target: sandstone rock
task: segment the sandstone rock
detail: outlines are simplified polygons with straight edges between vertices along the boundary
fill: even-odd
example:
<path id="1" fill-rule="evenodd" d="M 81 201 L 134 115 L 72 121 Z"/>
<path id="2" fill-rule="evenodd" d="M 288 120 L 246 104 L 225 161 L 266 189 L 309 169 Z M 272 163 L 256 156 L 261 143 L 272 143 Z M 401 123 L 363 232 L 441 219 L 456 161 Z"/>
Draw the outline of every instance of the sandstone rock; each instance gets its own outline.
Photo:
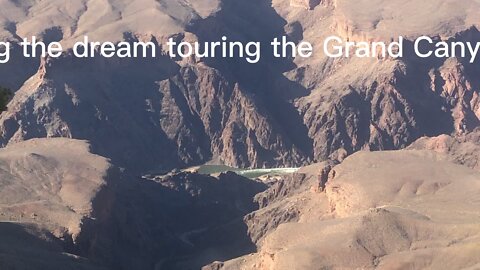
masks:
<path id="1" fill-rule="evenodd" d="M 2 174 L 0 178 L 1 194 L 0 210 L 3 214 L 0 220 L 5 221 L 13 221 L 21 223 L 34 223 L 46 230 L 51 231 L 53 235 L 59 238 L 71 236 L 75 239 L 81 231 L 82 220 L 92 216 L 93 208 L 92 204 L 97 194 L 106 183 L 105 175 L 111 166 L 106 159 L 89 153 L 89 147 L 86 142 L 58 138 L 50 140 L 46 139 L 36 139 L 13 145 L 0 150 L 0 164 Z"/>
<path id="2" fill-rule="evenodd" d="M 139 179 L 112 166 L 107 159 L 90 153 L 88 142 L 61 138 L 34 139 L 10 145 L 0 150 L 0 234 L 3 240 L 0 244 L 0 267 L 7 269 L 32 269 L 38 267 L 50 269 L 148 269 L 157 263 L 169 269 L 197 269 L 215 259 L 238 256 L 253 251 L 251 241 L 247 236 L 246 227 L 242 220 L 243 216 L 257 209 L 259 205 L 253 200 L 256 194 L 265 190 L 265 184 L 230 173 L 225 173 L 215 177 L 189 173 L 172 174 L 151 180 Z M 207 255 L 202 253 L 205 249 L 216 250 L 214 254 Z"/>
<path id="3" fill-rule="evenodd" d="M 248 233 L 253 242 L 260 245 L 265 236 L 273 231 L 282 224 L 292 222 L 299 221 L 304 212 L 305 208 L 308 208 L 310 200 L 314 200 L 317 194 L 323 191 L 327 182 L 330 170 L 335 163 L 331 161 L 321 163 L 312 165 L 302 168 L 295 174 L 282 176 L 281 179 L 275 182 L 265 191 L 256 195 L 255 200 L 259 203 L 260 209 L 245 216 L 244 220 L 248 227 Z M 300 195 L 306 192 L 308 193 L 313 188 L 316 193 L 305 198 Z"/>
<path id="4" fill-rule="evenodd" d="M 463 166 L 456 165 L 449 161 L 445 155 L 426 151 L 410 151 L 389 152 L 360 152 L 349 157 L 341 164 L 335 167 L 336 176 L 327 183 L 325 197 L 317 196 L 313 206 L 308 204 L 298 204 L 300 215 L 299 220 L 283 224 L 268 234 L 261 243 L 257 253 L 224 262 L 222 269 L 293 269 L 331 268 L 354 269 L 389 269 L 407 267 L 414 269 L 442 269 L 475 267 L 480 261 L 478 254 L 478 230 L 480 222 L 477 196 L 480 178 L 479 173 Z M 326 209 L 325 201 L 329 201 L 330 209 L 319 216 L 312 217 Z M 312 194 L 304 191 L 297 199 L 305 199 Z"/>
<path id="5" fill-rule="evenodd" d="M 0 67 L 0 83 L 17 92 L 7 111 L 0 116 L 0 158 L 4 171 L 0 220 L 21 224 L 20 228 L 0 227 L 0 232 L 26 240 L 25 229 L 51 241 L 47 252 L 40 255 L 61 263 L 47 268 L 68 269 L 73 262 L 92 267 L 91 260 L 116 269 L 148 269 L 155 265 L 167 269 L 191 269 L 215 261 L 241 256 L 258 248 L 258 253 L 215 265 L 211 268 L 281 269 L 325 267 L 362 268 L 428 267 L 453 269 L 478 265 L 478 173 L 450 164 L 449 160 L 478 169 L 478 133 L 471 133 L 480 123 L 478 68 L 460 59 L 416 61 L 409 52 L 401 59 L 330 59 L 321 54 L 322 39 L 333 34 L 352 41 L 389 40 L 403 34 L 408 40 L 424 34 L 454 41 L 479 40 L 477 1 L 432 0 L 352 1 L 235 0 L 161 1 L 36 0 L 1 2 L 0 39 L 18 41 L 21 36 L 36 35 L 44 41 L 59 40 L 67 49 L 83 34 L 98 41 L 151 40 L 161 43 L 171 36 L 188 41 L 219 39 L 223 35 L 244 40 L 270 41 L 283 33 L 296 42 L 307 39 L 319 53 L 310 58 L 284 59 L 263 58 L 258 65 L 249 65 L 238 59 L 170 59 L 162 55 L 155 59 L 75 59 L 68 51 L 60 58 L 22 60 L 19 46 L 13 46 L 14 61 Z M 202 164 L 212 159 L 238 167 L 297 166 L 330 159 L 344 163 L 332 169 L 333 163 L 315 165 L 279 180 L 252 201 L 252 197 L 265 186 L 231 174 L 214 177 L 179 173 L 156 180 L 136 179 L 140 172 Z M 420 152 L 351 154 L 363 150 L 403 149 L 424 135 L 432 136 L 455 133 L 455 137 L 423 138 L 411 148 L 437 150 L 451 157 Z M 19 257 L 36 259 L 45 242 L 32 238 L 8 254 L 15 263 Z M 125 174 L 109 184 L 103 173 L 111 164 L 127 169 Z M 57 139 L 32 143 L 29 139 L 55 137 L 83 139 L 91 143 Z M 0 248 L 8 249 L 9 241 Z"/>
<path id="6" fill-rule="evenodd" d="M 0 117 L 0 144 L 5 145 L 38 137 L 62 137 L 90 140 L 94 153 L 110 158 L 115 165 L 137 171 L 197 165 L 215 159 L 236 167 L 296 166 L 329 159 L 340 153 L 344 156 L 363 149 L 380 150 L 403 148 L 422 136 L 471 132 L 479 123 L 479 102 L 475 67 L 454 59 L 433 63 L 415 63 L 408 54 L 402 59 L 330 59 L 319 53 L 312 58 L 276 61 L 266 57 L 256 66 L 232 59 L 169 59 L 163 56 L 156 59 L 75 59 L 67 53 L 59 59 L 20 61 L 16 60 L 1 68 L 8 76 L 2 77 L 2 83 L 18 91 L 7 112 Z M 223 35 L 232 35 L 240 38 L 267 41 L 282 32 L 296 41 L 308 40 L 318 48 L 326 36 L 337 34 L 347 39 L 365 41 L 391 38 L 385 31 L 412 37 L 422 33 L 462 40 L 479 39 L 474 19 L 475 2 L 453 5 L 451 0 L 422 2 L 422 12 L 438 4 L 441 10 L 435 17 L 415 14 L 415 26 L 402 29 L 397 28 L 417 3 L 394 1 L 387 5 L 344 1 L 321 1 L 329 9 L 317 8 L 308 13 L 290 8 L 290 0 L 279 0 L 258 5 L 256 1 L 199 1 L 183 4 L 168 0 L 156 4 L 145 0 L 140 0 L 125 6 L 114 1 L 105 4 L 104 21 L 94 19 L 91 10 L 104 4 L 97 1 L 66 3 L 50 0 L 62 8 L 54 9 L 44 1 L 34 1 L 29 5 L 4 5 L 9 14 L 17 14 L 19 19 L 3 28 L 3 37 L 15 40 L 15 35 L 35 34 L 42 40 L 61 40 L 67 49 L 79 34 L 89 34 L 91 39 L 116 41 L 141 39 L 161 42 L 172 36 L 181 40 L 217 40 Z M 134 26 L 128 27 L 130 20 L 117 14 L 133 14 L 142 18 Z M 42 26 L 46 18 L 55 18 L 59 25 L 53 28 Z M 309 1 L 295 2 L 309 8 L 319 3 Z M 145 7 L 141 12 L 132 12 L 134 5 Z M 147 25 L 159 24 L 155 31 L 148 31 Z M 41 14 L 32 18 L 33 10 L 42 10 Z M 461 20 L 448 20 L 453 13 Z M 96 72 L 89 71 L 88 66 L 96 66 Z M 80 81 L 79 74 L 90 79 Z M 12 53 L 21 54 L 16 46 Z M 388 26 L 376 28 L 382 22 Z"/>
<path id="7" fill-rule="evenodd" d="M 85 269 L 98 269 L 86 259 L 67 254 L 74 251 L 68 247 L 77 243 L 82 232 L 83 224 L 94 216 L 94 202 L 101 191 L 107 183 L 109 170 L 111 166 L 106 158 L 90 154 L 88 142 L 59 138 L 57 139 L 35 139 L 12 145 L 0 150 L 0 234 L 4 235 L 0 248 L 2 255 L 0 261 L 1 268 L 10 269 L 30 269 L 34 267 L 72 269 L 76 267 L 85 267 Z"/>
<path id="8" fill-rule="evenodd" d="M 425 150 L 431 150 L 442 154 L 446 154 L 455 163 L 467 166 L 476 170 L 480 170 L 480 139 L 479 135 L 480 133 L 478 130 L 463 136 L 454 137 L 446 135 L 430 138 L 428 137 L 421 138 L 408 147 L 408 149 Z"/>
<path id="9" fill-rule="evenodd" d="M 96 221 L 85 228 L 78 246 L 91 259 L 102 263 L 112 269 L 150 269 L 154 266 L 166 269 L 199 269 L 213 261 L 236 257 L 254 251 L 254 246 L 247 234 L 247 230 L 242 218 L 248 213 L 259 208 L 253 198 L 255 194 L 262 191 L 266 188 L 264 184 L 230 173 L 225 173 L 215 177 L 191 173 L 180 173 L 154 177 L 150 179 L 123 178 L 115 185 L 109 186 L 112 200 L 108 203 L 98 202 Z"/>
<path id="10" fill-rule="evenodd" d="M 291 6 L 295 7 L 299 7 L 304 8 L 308 10 L 315 8 L 315 6 L 319 5 L 321 1 L 319 0 L 291 0 L 290 3 Z"/>

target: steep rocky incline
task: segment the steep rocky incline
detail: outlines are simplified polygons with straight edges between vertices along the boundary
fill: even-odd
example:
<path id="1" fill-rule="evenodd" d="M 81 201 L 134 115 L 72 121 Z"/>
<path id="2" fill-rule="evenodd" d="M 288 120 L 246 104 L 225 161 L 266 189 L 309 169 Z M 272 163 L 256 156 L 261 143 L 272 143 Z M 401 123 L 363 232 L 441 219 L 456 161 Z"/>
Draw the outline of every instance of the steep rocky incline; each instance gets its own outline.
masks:
<path id="1" fill-rule="evenodd" d="M 70 137 L 90 140 L 95 152 L 108 157 L 117 165 L 138 171 L 162 167 L 168 168 L 200 163 L 219 157 L 223 162 L 241 167 L 259 167 L 283 164 L 298 164 L 305 160 L 305 156 L 284 133 L 284 128 L 272 117 L 272 113 L 264 109 L 263 100 L 247 92 L 235 80 L 227 79 L 217 70 L 201 63 L 186 61 L 175 62 L 167 58 L 122 60 L 118 59 L 73 59 L 70 53 L 59 59 L 48 59 L 41 61 L 39 71 L 26 81 L 10 104 L 9 109 L 0 119 L 3 145 L 37 137 Z M 160 41 L 171 34 L 171 30 L 155 33 L 153 37 Z M 62 40 L 66 42 L 75 37 L 63 33 Z M 132 36 L 143 36 L 141 30 L 134 30 Z M 129 28 L 117 30 L 128 32 Z M 188 38 L 181 33 L 180 38 Z"/>
<path id="2" fill-rule="evenodd" d="M 420 136 L 427 135 L 431 136 L 445 133 L 462 134 L 470 132 L 479 125 L 478 68 L 460 59 L 450 59 L 446 60 L 430 59 L 419 60 L 412 56 L 410 41 L 421 35 L 439 36 L 443 39 L 453 41 L 478 41 L 480 36 L 472 19 L 475 13 L 474 9 L 465 10 L 449 1 L 426 1 L 421 5 L 439 5 L 442 9 L 433 17 L 429 15 L 429 8 L 415 8 L 418 3 L 411 1 L 390 1 L 386 3 L 363 1 L 352 3 L 348 1 L 338 1 L 326 8 L 317 8 L 312 11 L 286 9 L 284 1 L 274 1 L 274 8 L 292 25 L 301 25 L 290 29 L 303 29 L 303 39 L 311 41 L 315 44 L 316 54 L 312 59 L 295 59 L 296 68 L 286 73 L 287 77 L 300 83 L 309 90 L 308 94 L 294 101 L 304 117 L 304 122 L 309 130 L 308 134 L 313 140 L 314 159 L 319 160 L 327 157 L 341 147 L 350 153 L 363 149 L 379 150 L 404 148 Z M 323 39 L 333 34 L 350 41 L 387 41 L 397 39 L 400 34 L 406 37 L 405 56 L 401 59 L 365 59 L 353 58 L 331 59 L 323 55 Z M 461 4 L 467 6 L 477 5 L 472 1 L 466 1 Z M 452 12 L 458 15 L 462 20 L 453 19 Z M 410 17 L 412 8 L 416 10 L 415 15 Z M 401 27 L 408 21 L 410 27 Z"/>
<path id="3" fill-rule="evenodd" d="M 224 0 L 219 3 L 212 1 L 188 2 L 144 0 L 131 2 L 110 1 L 108 5 L 100 1 L 72 3 L 53 1 L 33 1 L 29 4 L 15 5 L 8 0 L 5 4 L 10 12 L 3 14 L 5 39 L 16 40 L 21 36 L 35 34 L 45 40 L 60 40 L 66 47 L 85 33 L 98 40 L 154 40 L 161 42 L 171 35 L 178 40 L 216 41 L 223 35 L 242 41 L 258 40 L 267 43 L 275 36 L 288 35 L 292 41 L 308 40 L 315 45 L 315 56 L 308 59 L 276 59 L 269 57 L 267 47 L 260 63 L 253 65 L 239 59 L 171 59 L 162 56 L 155 59 L 75 59 L 68 53 L 60 59 L 26 60 L 17 57 L 2 67 L 1 84 L 18 90 L 7 111 L 0 118 L 1 144 L 5 145 L 37 137 L 65 137 L 90 140 L 94 152 L 112 159 L 113 164 L 138 171 L 203 163 L 212 159 L 238 167 L 289 166 L 306 164 L 365 149 L 377 150 L 403 148 L 420 137 L 444 134 L 466 134 L 479 125 L 480 112 L 477 67 L 457 59 L 416 61 L 407 54 L 403 59 L 329 59 L 321 53 L 322 40 L 332 33 L 353 40 L 391 39 L 387 34 L 395 23 L 401 24 L 408 12 L 399 12 L 396 7 L 407 10 L 412 4 L 402 6 L 396 1 L 383 5 L 367 4 L 350 7 L 346 1 L 299 1 L 279 0 L 270 2 Z M 480 35 L 473 25 L 471 8 L 464 12 L 456 6 L 457 20 L 447 20 L 447 27 L 438 27 L 449 15 L 444 13 L 404 32 L 398 28 L 391 33 L 403 34 L 412 38 L 422 33 L 457 40 L 480 40 Z M 91 20 L 91 9 L 104 7 L 104 21 Z M 368 10 L 371 5 L 383 8 L 375 25 L 376 17 L 366 11 L 355 14 L 355 10 Z M 147 20 L 150 25 L 165 25 L 151 32 L 144 24 Z M 450 0 L 443 0 L 441 6 L 444 10 L 452 5 Z M 58 25 L 43 23 L 52 16 Z M 137 17 L 143 18 L 137 25 L 130 22 Z M 10 14 L 17 14 L 14 21 Z M 295 7 L 305 5 L 308 9 Z"/>
<path id="4" fill-rule="evenodd" d="M 111 166 L 106 159 L 89 153 L 89 146 L 86 142 L 57 138 L 59 139 L 37 139 L 20 143 L 0 150 L 0 233 L 5 241 L 0 244 L 0 264 L 2 269 L 30 269 L 35 265 L 45 269 L 52 268 L 73 269 L 78 266 L 82 269 L 96 269 L 84 259 L 65 253 L 71 251 L 68 247 L 78 240 L 82 231 L 83 222 L 94 217 L 94 201 L 107 182 L 107 176 Z"/>
<path id="5" fill-rule="evenodd" d="M 411 56 L 409 40 L 424 34 L 449 41 L 479 41 L 477 1 L 431 0 L 352 1 L 344 0 L 108 0 L 42 0 L 20 1 L 0 1 L 0 39 L 18 42 L 24 36 L 36 35 L 43 41 L 61 41 L 67 51 L 61 58 L 22 59 L 18 45 L 12 48 L 12 61 L 0 66 L 0 86 L 10 87 L 16 94 L 0 117 L 0 268 L 31 269 L 32 265 L 53 269 L 196 269 L 208 264 L 207 269 L 293 269 L 306 269 L 326 267 L 378 269 L 407 268 L 474 268 L 479 265 L 479 172 L 452 163 L 479 169 L 478 155 L 480 114 L 480 68 L 461 59 L 416 59 Z M 85 34 L 98 41 L 146 40 L 161 43 L 171 36 L 178 41 L 217 41 L 224 35 L 236 40 L 269 42 L 275 37 L 286 35 L 293 41 L 309 40 L 315 47 L 314 58 L 278 59 L 269 56 L 269 49 L 265 44 L 261 61 L 254 66 L 241 59 L 171 59 L 164 54 L 152 59 L 75 59 L 68 48 Z M 390 40 L 401 34 L 407 36 L 407 54 L 401 59 L 328 58 L 321 52 L 323 39 L 333 34 L 352 41 Z M 161 177 L 140 180 L 139 173 L 201 164 L 211 160 L 237 167 L 286 167 L 317 163 L 301 169 L 296 173 L 265 184 L 230 173 L 213 176 L 173 172 Z M 353 154 L 361 150 L 403 149 L 414 142 L 409 148 L 440 152 L 408 151 Z"/>
<path id="6" fill-rule="evenodd" d="M 187 173 L 179 173 L 151 179 L 137 179 L 124 176 L 111 183 L 96 201 L 96 216 L 95 220 L 85 224 L 76 244 L 76 253 L 111 269 L 197 269 L 215 260 L 225 260 L 252 252 L 255 248 L 247 234 L 247 228 L 242 218 L 246 214 L 259 208 L 253 200 L 254 195 L 266 188 L 264 184 L 230 173 L 222 174 L 216 177 Z"/>
<path id="7" fill-rule="evenodd" d="M 0 214 L 1 220 L 25 223 L 41 223 L 58 238 L 71 234 L 75 239 L 80 232 L 82 220 L 92 216 L 92 202 L 98 192 L 106 183 L 104 178 L 110 166 L 106 159 L 89 153 L 89 147 L 87 143 L 80 141 L 73 141 L 61 138 L 52 140 L 46 139 L 37 139 L 10 146 L 0 151 L 0 166 L 2 174 L 0 178 L 1 185 L 0 194 L 1 199 L 0 206 Z"/>
<path id="8" fill-rule="evenodd" d="M 223 173 L 216 177 L 187 173 L 172 174 L 152 179 L 138 179 L 111 165 L 107 159 L 90 153 L 88 142 L 61 138 L 35 139 L 8 146 L 0 151 L 0 234 L 3 240 L 0 244 L 0 268 L 5 269 L 197 269 L 216 260 L 226 260 L 255 251 L 255 247 L 248 235 L 243 216 L 259 208 L 253 197 L 266 189 L 266 185 L 231 173 Z"/>
<path id="9" fill-rule="evenodd" d="M 476 170 L 480 170 L 480 131 L 478 130 L 463 136 L 451 137 L 453 136 L 443 135 L 431 138 L 427 137 L 421 138 L 408 147 L 408 149 L 425 150 L 431 150 L 443 154 L 447 154 L 452 161 L 458 164 L 467 166 Z"/>
<path id="10" fill-rule="evenodd" d="M 306 211 L 312 211 L 309 215 L 316 216 L 327 214 L 317 207 L 316 203 L 318 196 L 324 189 L 326 184 L 329 179 L 331 170 L 335 163 L 332 161 L 327 161 L 302 168 L 295 174 L 283 176 L 279 179 L 275 179 L 272 185 L 265 191 L 256 195 L 255 199 L 259 204 L 260 209 L 245 216 L 244 220 L 248 227 L 248 232 L 249 236 L 255 244 L 260 245 L 263 239 L 278 228 L 281 224 L 298 221 Z"/>
<path id="11" fill-rule="evenodd" d="M 466 167 L 453 164 L 446 155 L 427 151 L 403 150 L 394 152 L 359 152 L 349 157 L 341 164 L 333 167 L 325 191 L 320 193 L 314 189 L 305 191 L 290 197 L 290 205 L 296 207 L 297 218 L 283 224 L 269 232 L 257 245 L 260 249 L 256 253 L 226 262 L 216 262 L 203 269 L 318 269 L 328 268 L 337 269 L 476 269 L 480 263 L 479 250 L 479 201 L 477 197 L 480 181 L 480 173 Z"/>

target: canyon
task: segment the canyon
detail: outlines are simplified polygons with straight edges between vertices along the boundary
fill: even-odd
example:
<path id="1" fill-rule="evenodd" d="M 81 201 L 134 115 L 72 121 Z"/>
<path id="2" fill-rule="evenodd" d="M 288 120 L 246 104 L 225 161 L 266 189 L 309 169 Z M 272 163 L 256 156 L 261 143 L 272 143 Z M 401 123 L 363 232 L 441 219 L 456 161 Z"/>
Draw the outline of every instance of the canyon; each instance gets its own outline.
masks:
<path id="1" fill-rule="evenodd" d="M 91 141 L 95 153 L 111 158 L 117 165 L 139 172 L 157 169 L 168 169 L 202 164 L 213 159 L 235 167 L 294 167 L 322 161 L 343 151 L 351 154 L 361 149 L 390 150 L 403 148 L 422 136 L 471 132 L 479 121 L 479 102 L 475 74 L 477 68 L 462 58 L 417 60 L 413 57 L 408 43 L 401 59 L 348 58 L 332 59 L 321 53 L 322 40 L 333 34 L 355 43 L 373 40 L 389 40 L 392 36 L 380 36 L 375 30 L 363 29 L 342 31 L 352 23 L 361 27 L 367 18 L 352 16 L 353 21 L 344 27 L 338 18 L 349 12 L 342 1 L 305 10 L 292 7 L 288 1 L 275 1 L 258 5 L 251 1 L 236 3 L 226 0 L 219 6 L 196 6 L 203 11 L 210 10 L 211 14 L 197 12 L 190 6 L 167 4 L 154 7 L 146 6 L 146 11 L 178 15 L 179 19 L 158 23 L 170 29 L 145 35 L 142 30 L 123 28 L 129 15 L 118 21 L 118 10 L 123 7 L 135 17 L 135 2 L 124 7 L 120 3 L 113 5 L 111 11 L 105 10 L 106 26 L 70 33 L 71 19 L 57 19 L 58 25 L 39 30 L 26 28 L 31 24 L 28 17 L 17 23 L 17 32 L 7 29 L 3 33 L 11 39 L 29 32 L 45 40 L 58 40 L 66 50 L 78 39 L 88 34 L 91 40 L 117 42 L 152 42 L 172 39 L 177 42 L 201 43 L 221 40 L 224 35 L 233 40 L 262 42 L 264 51 L 276 36 L 286 36 L 294 42 L 309 41 L 314 45 L 313 57 L 289 59 L 268 57 L 270 52 L 255 64 L 236 58 L 170 58 L 163 55 L 135 59 L 115 57 L 79 59 L 68 53 L 59 58 L 27 59 L 16 57 L 2 67 L 6 72 L 0 84 L 17 91 L 7 111 L 0 118 L 0 142 L 3 146 L 37 137 L 66 137 Z M 466 23 L 454 21 L 450 27 L 459 29 L 449 37 L 453 40 L 465 41 L 478 39 L 478 30 Z M 79 29 L 88 28 L 80 6 L 69 4 L 66 8 L 78 17 Z M 24 13 L 23 9 L 42 9 L 44 2 L 38 5 L 12 8 L 12 13 Z M 240 23 L 241 10 L 257 10 L 246 17 L 251 23 Z M 85 73 L 89 80 L 78 80 L 78 73 Z M 36 16 L 33 20 L 40 26 L 44 17 Z M 433 29 L 441 22 L 439 18 L 430 22 Z M 61 18 L 59 11 L 51 10 L 52 16 Z M 106 33 L 96 34 L 102 28 L 110 29 Z M 410 27 L 408 32 L 398 34 L 408 36 L 414 30 Z M 15 45 L 11 54 L 18 55 Z M 122 36 L 111 36 L 117 32 L 122 32 Z M 86 66 L 96 66 L 94 72 Z M 185 29 L 174 33 L 177 28 Z"/>
<path id="2" fill-rule="evenodd" d="M 451 162 L 449 157 L 422 150 L 404 150 L 393 152 L 359 152 L 349 157 L 341 164 L 332 168 L 324 192 L 308 188 L 316 182 L 307 180 L 283 199 L 281 204 L 275 203 L 269 204 L 245 218 L 257 220 L 280 217 L 280 213 L 292 213 L 282 225 L 268 231 L 261 231 L 262 223 L 250 222 L 250 233 L 262 232 L 263 236 L 257 241 L 258 252 L 225 262 L 216 262 L 203 269 L 406 269 L 474 269 L 478 267 L 480 259 L 478 255 L 478 202 L 475 198 L 480 178 L 478 172 Z M 305 168 L 306 178 L 314 177 Z"/>
<path id="3" fill-rule="evenodd" d="M 12 42 L 10 62 L 0 65 L 0 86 L 10 88 L 14 94 L 0 118 L 0 233 L 7 241 L 0 243 L 0 269 L 245 269 L 378 268 L 449 269 L 478 267 L 478 189 L 480 105 L 479 68 L 466 58 L 414 58 L 414 40 L 424 35 L 449 42 L 479 42 L 478 17 L 479 4 L 475 1 L 349 0 L 315 1 L 266 0 L 154 0 L 70 1 L 55 0 L 9 1 L 0 2 L 0 40 Z M 74 43 L 85 36 L 99 42 L 151 42 L 162 45 L 170 39 L 176 42 L 201 43 L 221 40 L 222 35 L 242 42 L 259 41 L 264 52 L 272 40 L 284 36 L 296 44 L 306 40 L 313 45 L 313 57 L 277 58 L 269 51 L 255 64 L 236 58 L 169 57 L 166 47 L 156 57 L 134 58 L 76 58 L 72 52 Z M 405 49 L 403 57 L 332 58 L 322 53 L 323 40 L 333 35 L 352 42 L 392 41 L 395 37 L 405 36 Z M 43 41 L 61 43 L 66 52 L 59 58 L 21 58 L 18 41 L 33 34 Z M 295 172 L 252 179 L 230 172 L 204 174 L 183 169 L 207 164 L 219 164 L 244 169 L 295 168 Z"/>

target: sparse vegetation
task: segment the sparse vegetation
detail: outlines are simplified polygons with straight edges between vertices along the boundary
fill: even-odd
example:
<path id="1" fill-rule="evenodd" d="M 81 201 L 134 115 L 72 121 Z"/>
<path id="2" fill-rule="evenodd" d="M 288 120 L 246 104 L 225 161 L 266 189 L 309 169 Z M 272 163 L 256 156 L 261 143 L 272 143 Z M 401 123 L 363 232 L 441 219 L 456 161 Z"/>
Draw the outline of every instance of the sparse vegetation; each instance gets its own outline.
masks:
<path id="1" fill-rule="evenodd" d="M 0 86 L 0 112 L 6 111 L 8 102 L 10 101 L 13 95 L 10 89 L 3 87 Z"/>

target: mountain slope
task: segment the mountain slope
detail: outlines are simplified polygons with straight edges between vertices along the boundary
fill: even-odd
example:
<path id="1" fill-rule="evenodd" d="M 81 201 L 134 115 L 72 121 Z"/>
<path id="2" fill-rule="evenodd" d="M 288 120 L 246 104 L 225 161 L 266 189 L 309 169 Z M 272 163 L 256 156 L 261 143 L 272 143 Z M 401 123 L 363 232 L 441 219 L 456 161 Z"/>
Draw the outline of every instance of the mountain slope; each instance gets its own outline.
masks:
<path id="1" fill-rule="evenodd" d="M 298 210 L 298 218 L 285 223 L 269 233 L 258 245 L 260 249 L 258 253 L 223 263 L 215 263 L 205 269 L 309 269 L 315 268 L 348 269 L 406 269 L 475 269 L 480 264 L 479 249 L 479 202 L 477 198 L 480 176 L 478 172 L 449 162 L 446 156 L 426 151 L 409 151 L 367 153 L 361 151 L 349 157 L 341 164 L 332 168 L 325 192 L 318 193 L 313 190 L 308 190 L 289 197 L 290 207 Z M 253 230 L 259 223 L 252 223 Z"/>
<path id="2" fill-rule="evenodd" d="M 10 146 L 0 151 L 0 233 L 4 235 L 0 250 L 1 255 L 0 264 L 7 269 L 30 269 L 35 264 L 41 269 L 56 267 L 71 269 L 100 269 L 89 263 L 86 259 L 68 254 L 65 248 L 77 240 L 82 231 L 83 223 L 94 216 L 94 200 L 106 184 L 107 176 L 110 165 L 106 159 L 89 153 L 89 147 L 86 142 L 59 138 L 55 139 L 37 139 Z"/>
<path id="3" fill-rule="evenodd" d="M 455 8 L 455 16 L 441 12 L 418 27 L 403 31 L 397 27 L 405 20 L 412 3 L 403 6 L 397 0 L 382 8 L 378 18 L 368 10 L 371 3 L 350 5 L 347 1 L 322 2 L 312 10 L 297 8 L 288 1 L 261 2 L 255 1 L 205 1 L 193 3 L 170 1 L 144 1 L 135 2 L 112 1 L 107 4 L 99 1 L 72 4 L 43 1 L 17 5 L 6 2 L 9 12 L 4 14 L 6 37 L 35 34 L 44 39 L 59 40 L 67 45 L 85 33 L 98 40 L 156 40 L 160 42 L 171 36 L 178 40 L 199 41 L 216 41 L 224 34 L 235 40 L 268 42 L 275 37 L 286 34 L 293 41 L 307 40 L 315 45 L 315 56 L 309 59 L 275 59 L 265 54 L 260 63 L 253 65 L 239 59 L 170 59 L 162 56 L 155 59 L 75 59 L 69 52 L 59 59 L 32 60 L 28 64 L 17 59 L 5 66 L 6 74 L 14 72 L 11 80 L 6 77 L 2 79 L 6 85 L 20 88 L 7 111 L 0 118 L 1 141 L 3 145 L 37 137 L 69 137 L 90 140 L 95 152 L 112 159 L 116 165 L 139 171 L 199 164 L 213 159 L 236 167 L 293 166 L 324 160 L 345 151 L 349 154 L 362 149 L 380 150 L 404 148 L 419 137 L 446 134 L 465 134 L 479 125 L 478 68 L 459 59 L 417 61 L 408 54 L 402 59 L 329 59 L 321 53 L 322 40 L 329 35 L 336 34 L 353 41 L 388 39 L 399 33 L 411 39 L 422 33 L 460 41 L 480 40 L 478 30 L 472 28 L 475 2 L 467 1 L 465 9 Z M 39 28 L 47 18 L 54 18 L 58 25 L 50 29 Z M 101 20 L 89 18 L 94 7 L 106 13 Z M 440 6 L 445 9 L 451 6 L 451 1 L 444 0 Z M 458 19 L 447 20 L 445 28 L 441 23 L 451 16 Z M 8 17 L 15 14 L 16 21 Z M 35 65 L 40 67 L 35 75 Z"/>

